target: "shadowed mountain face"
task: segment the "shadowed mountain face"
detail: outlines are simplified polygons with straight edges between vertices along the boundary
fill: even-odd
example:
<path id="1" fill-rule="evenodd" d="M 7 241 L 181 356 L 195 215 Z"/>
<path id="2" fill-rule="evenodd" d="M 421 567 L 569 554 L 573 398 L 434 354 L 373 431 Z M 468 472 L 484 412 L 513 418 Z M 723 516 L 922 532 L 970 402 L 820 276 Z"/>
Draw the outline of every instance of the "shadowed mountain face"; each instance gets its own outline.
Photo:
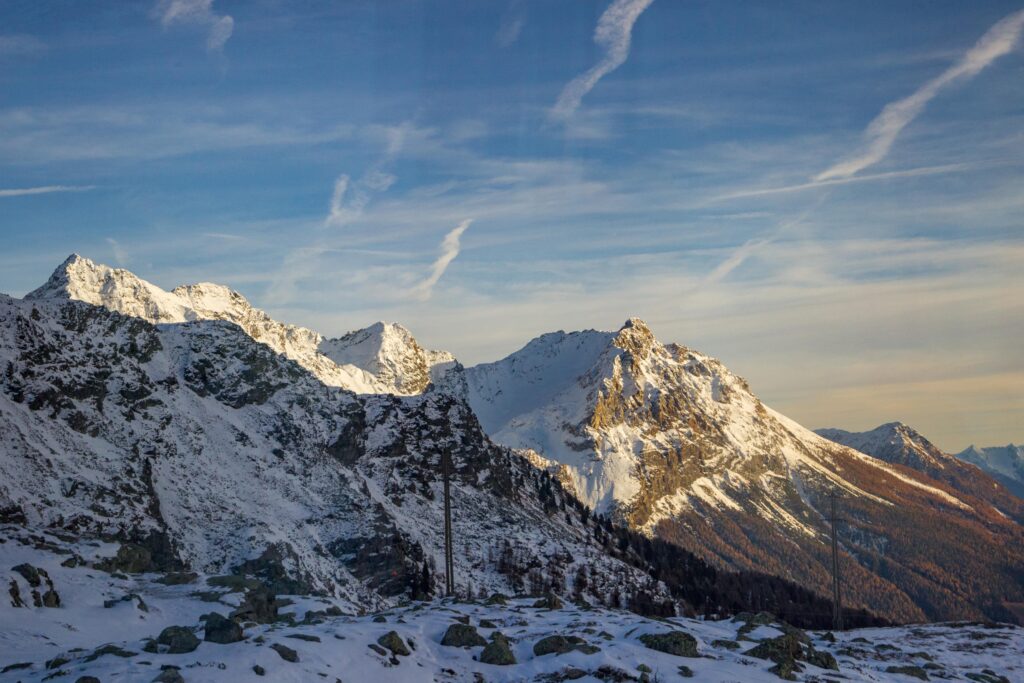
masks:
<path id="1" fill-rule="evenodd" d="M 329 593 L 357 610 L 379 608 L 422 591 L 422 565 L 443 566 L 439 458 L 443 448 L 453 452 L 454 531 L 461 591 L 522 591 L 532 569 L 541 582 L 587 570 L 589 600 L 643 586 L 656 597 L 667 595 L 645 572 L 609 554 L 577 512 L 550 514 L 551 499 L 539 499 L 540 473 L 519 456 L 490 442 L 466 403 L 450 393 L 434 392 L 414 396 L 358 395 L 323 383 L 305 368 L 250 337 L 237 323 L 220 320 L 156 324 L 60 296 L 20 300 L 0 296 L 0 520 L 89 537 L 116 539 L 144 559 L 129 571 L 191 568 L 210 573 L 236 571 L 256 572 L 281 593 Z"/>
<path id="2" fill-rule="evenodd" d="M 466 369 L 469 400 L 485 429 L 501 444 L 530 449 L 586 502 L 724 566 L 759 569 L 797 580 L 825 594 L 829 586 L 828 496 L 837 490 L 841 512 L 842 569 L 846 599 L 897 619 L 1010 618 L 1013 605 L 1024 599 L 1022 529 L 1003 510 L 944 481 L 899 464 L 892 465 L 819 436 L 763 405 L 743 380 L 713 358 L 682 346 L 660 344 L 642 321 L 630 320 L 618 331 L 545 334 L 503 360 Z"/>

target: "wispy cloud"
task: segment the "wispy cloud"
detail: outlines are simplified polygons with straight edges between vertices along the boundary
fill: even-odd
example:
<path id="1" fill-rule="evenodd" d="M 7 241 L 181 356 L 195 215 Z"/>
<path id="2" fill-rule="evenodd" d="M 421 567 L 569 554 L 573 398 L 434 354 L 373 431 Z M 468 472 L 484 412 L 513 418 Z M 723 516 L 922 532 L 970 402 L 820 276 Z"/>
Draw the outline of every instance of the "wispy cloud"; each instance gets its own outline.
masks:
<path id="1" fill-rule="evenodd" d="M 1024 24 L 1024 9 L 1011 14 L 995 24 L 954 64 L 941 74 L 927 82 L 912 94 L 900 100 L 888 104 L 869 125 L 865 133 L 867 144 L 861 152 L 832 166 L 814 177 L 815 182 L 849 177 L 885 158 L 901 131 L 918 116 L 932 99 L 953 82 L 972 78 L 998 58 L 1012 51 L 1019 40 Z"/>
<path id="2" fill-rule="evenodd" d="M 338 227 L 348 224 L 359 217 L 370 201 L 372 193 L 379 193 L 388 190 L 397 180 L 396 176 L 382 169 L 399 154 L 412 127 L 409 122 L 400 125 L 389 127 L 384 131 L 385 151 L 379 160 L 354 184 L 348 174 L 340 174 L 335 181 L 329 205 L 329 212 L 323 224 L 330 227 Z"/>
<path id="3" fill-rule="evenodd" d="M 458 256 L 461 246 L 460 242 L 462 234 L 466 231 L 472 222 L 472 219 L 466 219 L 453 229 L 447 233 L 441 245 L 441 255 L 434 261 L 429 276 L 414 287 L 412 293 L 414 297 L 420 300 L 427 300 L 432 296 L 434 287 L 443 275 L 453 260 Z"/>
<path id="4" fill-rule="evenodd" d="M 975 165 L 958 163 L 908 169 L 888 172 L 815 181 L 784 186 L 735 191 L 714 197 L 709 201 L 719 201 L 740 198 L 792 193 L 817 188 L 901 178 L 924 176 L 959 172 L 976 168 Z"/>
<path id="5" fill-rule="evenodd" d="M 45 43 L 34 36 L 21 34 L 16 34 L 12 35 L 0 35 L 0 56 L 9 55 L 35 55 L 46 51 L 47 47 Z"/>
<path id="6" fill-rule="evenodd" d="M 106 159 L 135 160 L 178 157 L 190 154 L 268 146 L 294 147 L 327 144 L 351 138 L 356 131 L 369 135 L 374 132 L 364 127 L 330 121 L 318 126 L 305 120 L 284 121 L 266 118 L 262 110 L 242 102 L 220 105 L 165 101 L 161 103 L 30 107 L 0 109 L 0 164 L 38 164 L 65 161 L 88 161 Z"/>
<path id="7" fill-rule="evenodd" d="M 156 6 L 155 11 L 162 25 L 166 27 L 174 25 L 190 25 L 200 27 L 208 31 L 206 47 L 210 51 L 220 51 L 232 35 L 234 27 L 234 19 L 229 15 L 220 15 L 213 11 L 213 0 L 160 0 Z"/>
<path id="8" fill-rule="evenodd" d="M 357 182 L 353 183 L 347 174 L 341 174 L 335 181 L 329 205 L 329 211 L 324 224 L 330 227 L 339 227 L 350 223 L 358 218 L 369 203 L 371 198 L 371 193 L 378 193 L 386 191 L 397 180 L 396 176 L 374 168 L 362 176 Z"/>
<path id="9" fill-rule="evenodd" d="M 637 19 L 653 0 L 615 0 L 600 17 L 594 35 L 594 42 L 604 49 L 605 55 L 598 63 L 566 85 L 555 104 L 551 113 L 554 118 L 568 119 L 580 105 L 583 97 L 590 92 L 600 79 L 623 64 L 629 56 L 632 28 Z"/>
<path id="10" fill-rule="evenodd" d="M 525 23 L 525 18 L 521 13 L 509 11 L 503 16 L 497 33 L 495 39 L 499 46 L 504 47 L 508 47 L 514 44 L 518 40 Z"/>
<path id="11" fill-rule="evenodd" d="M 120 266 L 125 266 L 128 264 L 129 258 L 127 251 L 123 247 L 115 238 L 107 237 L 105 241 L 108 243 L 114 255 L 115 262 Z"/>
<path id="12" fill-rule="evenodd" d="M 44 186 L 23 188 L 5 189 L 0 189 L 0 197 L 11 197 L 35 195 L 65 192 L 82 192 L 92 190 L 96 186 L 68 186 L 54 185 L 52 186 Z"/>

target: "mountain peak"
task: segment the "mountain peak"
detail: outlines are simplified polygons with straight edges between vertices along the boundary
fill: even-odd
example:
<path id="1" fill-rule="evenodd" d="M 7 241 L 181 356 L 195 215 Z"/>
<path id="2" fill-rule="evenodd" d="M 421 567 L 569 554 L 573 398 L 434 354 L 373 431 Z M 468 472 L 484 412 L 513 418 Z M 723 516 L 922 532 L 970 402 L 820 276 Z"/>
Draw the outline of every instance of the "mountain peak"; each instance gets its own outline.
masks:
<path id="1" fill-rule="evenodd" d="M 55 298 L 81 301 L 156 324 L 181 323 L 208 320 L 224 320 L 238 325 L 252 338 L 300 364 L 327 385 L 343 387 L 357 393 L 419 393 L 457 364 L 448 353 L 423 350 L 408 330 L 400 325 L 381 321 L 337 340 L 328 340 L 314 330 L 278 322 L 250 303 L 243 295 L 227 286 L 208 282 L 179 286 L 168 292 L 128 271 L 99 264 L 73 253 L 54 272 L 44 285 L 27 295 L 27 299 Z"/>
<path id="2" fill-rule="evenodd" d="M 75 298 L 72 292 L 77 282 L 111 269 L 100 265 L 76 253 L 71 253 L 53 272 L 47 281 L 40 287 L 26 295 L 25 299 L 37 299 L 57 297 Z"/>
<path id="3" fill-rule="evenodd" d="M 367 371 L 395 388 L 400 393 L 422 393 L 430 383 L 440 378 L 456 362 L 451 354 L 423 349 L 409 330 L 397 323 L 379 321 L 367 327 L 350 332 L 339 338 L 322 340 L 317 350 L 339 365 L 353 365 Z"/>
<path id="4" fill-rule="evenodd" d="M 631 353 L 636 359 L 641 360 L 647 357 L 654 346 L 658 343 L 651 330 L 643 320 L 636 317 L 631 317 L 622 326 L 613 340 L 615 346 Z"/>
<path id="5" fill-rule="evenodd" d="M 923 471 L 932 473 L 943 470 L 951 458 L 914 428 L 900 421 L 894 421 L 880 425 L 872 430 L 861 432 L 852 432 L 836 428 L 814 430 L 821 436 L 886 462 L 904 465 Z"/>

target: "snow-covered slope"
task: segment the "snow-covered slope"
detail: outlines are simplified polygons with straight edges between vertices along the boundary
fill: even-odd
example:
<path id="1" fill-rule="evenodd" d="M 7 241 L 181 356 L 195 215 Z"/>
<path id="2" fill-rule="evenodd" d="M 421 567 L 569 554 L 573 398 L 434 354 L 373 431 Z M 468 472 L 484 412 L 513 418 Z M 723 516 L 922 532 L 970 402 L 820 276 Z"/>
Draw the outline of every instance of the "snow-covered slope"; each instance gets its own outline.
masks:
<path id="1" fill-rule="evenodd" d="M 763 651 L 783 642 L 795 649 L 793 681 L 845 680 L 902 683 L 925 677 L 998 683 L 1024 678 L 1024 629 L 1007 625 L 941 624 L 852 630 L 832 635 L 822 631 L 801 632 L 760 613 L 716 622 L 676 617 L 656 620 L 619 610 L 568 605 L 555 609 L 538 609 L 534 599 L 512 598 L 485 603 L 448 600 L 418 602 L 379 613 L 353 615 L 337 600 L 292 596 L 270 623 L 247 623 L 230 638 L 205 638 L 210 613 L 228 617 L 246 598 L 205 575 L 181 577 L 182 583 L 170 586 L 155 574 L 120 577 L 60 563 L 71 557 L 91 558 L 111 549 L 69 544 L 45 533 L 33 544 L 7 535 L 0 549 L 10 564 L 43 569 L 62 598 L 61 608 L 0 606 L 0 681 L 85 680 L 118 681 L 182 680 L 191 683 L 235 683 L 243 681 L 389 681 L 399 683 L 467 682 L 678 681 L 772 683 L 781 680 Z M 670 653 L 647 646 L 670 632 L 694 651 Z M 0 577 L 26 596 L 32 588 L 22 575 L 3 566 Z M 506 640 L 508 663 L 496 664 L 483 643 Z M 447 643 L 444 637 L 453 627 L 480 639 L 463 647 Z M 178 628 L 175 648 L 149 645 L 168 629 Z"/>
<path id="2" fill-rule="evenodd" d="M 826 593 L 829 583 L 827 512 L 830 492 L 837 491 L 848 522 L 842 529 L 848 552 L 849 598 L 898 618 L 978 615 L 991 604 L 992 580 L 1008 589 L 1015 599 L 1024 599 L 1024 590 L 1013 577 L 1024 568 L 1024 551 L 1004 549 L 1023 540 L 1021 529 L 998 509 L 929 476 L 885 462 L 827 440 L 762 404 L 746 383 L 714 358 L 675 344 L 662 345 L 643 322 L 632 318 L 617 332 L 561 332 L 540 336 L 506 359 L 465 369 L 469 401 L 487 432 L 501 444 L 530 450 L 555 463 L 552 469 L 585 502 L 724 565 L 764 570 L 795 579 Z M 994 548 L 984 568 L 966 569 L 960 561 L 965 534 L 974 543 Z M 925 564 L 940 570 L 927 575 Z"/>
<path id="3" fill-rule="evenodd" d="M 409 395 L 425 392 L 429 384 L 456 364 L 449 353 L 424 350 L 406 329 L 398 325 L 380 322 L 368 328 L 350 333 L 338 339 L 329 339 L 309 329 L 280 323 L 252 306 L 242 295 L 222 285 L 203 283 L 181 286 L 167 292 L 128 271 L 101 265 L 75 254 L 68 258 L 44 285 L 26 296 L 27 300 L 66 299 L 81 301 L 154 323 L 181 323 L 199 320 L 224 320 L 237 324 L 251 337 L 300 364 L 325 384 L 344 388 L 357 393 L 387 393 Z"/>
<path id="4" fill-rule="evenodd" d="M 0 519 L 17 520 L 30 529 L 51 528 L 81 536 L 117 539 L 143 567 L 168 569 L 183 565 L 204 572 L 250 571 L 291 588 L 336 596 L 354 609 L 387 605 L 418 590 L 423 565 L 441 566 L 440 452 L 450 449 L 454 463 L 455 546 L 464 575 L 457 577 L 461 589 L 519 591 L 531 570 L 541 582 L 572 574 L 578 566 L 596 567 L 591 599 L 651 583 L 645 573 L 611 556 L 575 513 L 549 514 L 550 500 L 539 499 L 540 475 L 527 461 L 487 440 L 467 404 L 448 392 L 430 392 L 415 396 L 357 395 L 325 384 L 301 366 L 253 339 L 236 324 L 218 319 L 156 325 L 80 301 L 44 296 L 22 301 L 0 295 Z"/>
<path id="5" fill-rule="evenodd" d="M 975 465 L 1001 481 L 1018 496 L 1024 497 L 1024 446 L 1009 445 L 1001 447 L 991 447 L 979 448 L 973 445 L 955 455 L 958 459 Z"/>

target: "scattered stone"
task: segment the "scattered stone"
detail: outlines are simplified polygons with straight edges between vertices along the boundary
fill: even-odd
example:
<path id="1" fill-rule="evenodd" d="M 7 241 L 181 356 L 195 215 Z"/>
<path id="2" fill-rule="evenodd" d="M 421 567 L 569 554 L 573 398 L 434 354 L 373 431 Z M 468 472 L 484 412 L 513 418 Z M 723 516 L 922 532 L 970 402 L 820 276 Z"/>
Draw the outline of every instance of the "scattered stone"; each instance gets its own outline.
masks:
<path id="1" fill-rule="evenodd" d="M 930 681 L 929 676 L 923 668 L 913 665 L 903 665 L 899 666 L 888 666 L 885 671 L 888 673 L 896 673 L 917 678 L 924 681 Z"/>
<path id="2" fill-rule="evenodd" d="M 551 635 L 543 638 L 533 645 L 533 651 L 534 655 L 539 657 L 549 654 L 562 654 L 573 650 L 573 644 L 566 638 L 560 635 Z"/>
<path id="3" fill-rule="evenodd" d="M 564 605 L 560 598 L 552 593 L 548 592 L 545 596 L 538 600 L 533 605 L 534 608 L 554 610 L 558 610 L 563 609 Z"/>
<path id="4" fill-rule="evenodd" d="M 198 574 L 191 572 L 170 572 L 159 578 L 155 582 L 170 586 L 177 585 L 182 585 L 192 583 L 198 578 Z"/>
<path id="5" fill-rule="evenodd" d="M 776 664 L 769 670 L 781 678 L 788 680 L 795 680 L 795 673 L 800 672 L 801 668 L 796 660 L 804 658 L 802 645 L 797 634 L 790 633 L 785 635 L 770 639 L 765 639 L 758 645 L 744 653 L 749 656 L 772 661 Z"/>
<path id="6" fill-rule="evenodd" d="M 29 564 L 25 563 L 12 567 L 12 570 L 21 575 L 28 583 L 31 587 L 36 588 L 41 585 L 41 581 L 40 572 L 45 576 L 45 571 L 40 570 Z"/>
<path id="7" fill-rule="evenodd" d="M 378 638 L 377 643 L 381 646 L 389 650 L 396 656 L 410 656 L 410 651 L 402 639 L 396 631 L 393 630 Z"/>
<path id="8" fill-rule="evenodd" d="M 491 642 L 486 645 L 480 654 L 479 661 L 483 663 L 495 665 L 512 665 L 516 664 L 516 660 L 510 646 L 509 642 L 505 636 L 499 632 L 495 632 L 492 636 Z"/>
<path id="9" fill-rule="evenodd" d="M 97 649 L 83 660 L 86 662 L 90 662 L 94 661 L 100 657 L 107 655 L 111 655 L 126 658 L 137 656 L 138 653 L 122 649 L 120 647 L 113 644 L 108 644 Z"/>
<path id="10" fill-rule="evenodd" d="M 503 605 L 501 606 L 507 605 L 508 597 L 500 593 L 494 593 L 485 600 L 484 604 L 489 606 L 498 605 Z"/>
<path id="11" fill-rule="evenodd" d="M 10 671 L 18 670 L 32 667 L 32 662 L 19 662 L 21 663 L 16 663 L 5 666 L 0 672 L 1 673 L 6 673 Z"/>
<path id="12" fill-rule="evenodd" d="M 165 669 L 153 679 L 153 683 L 185 683 L 184 679 L 178 670 L 173 668 L 171 669 Z"/>
<path id="13" fill-rule="evenodd" d="M 193 651 L 199 646 L 200 641 L 190 628 L 179 626 L 171 626 L 162 630 L 155 642 L 157 646 L 156 651 L 159 652 L 163 651 L 169 654 L 185 654 Z"/>
<path id="14" fill-rule="evenodd" d="M 301 633 L 293 633 L 291 634 L 286 634 L 285 637 L 302 640 L 304 641 L 320 643 L 322 641 L 318 636 Z"/>
<path id="15" fill-rule="evenodd" d="M 228 644 L 241 641 L 244 637 L 242 628 L 235 620 L 227 618 L 217 612 L 212 612 L 207 615 L 205 620 L 204 641 L 220 644 Z"/>
<path id="16" fill-rule="evenodd" d="M 76 679 L 75 683 L 101 683 L 100 679 L 95 677 L 86 675 L 87 676 L 81 676 L 77 679 Z"/>
<path id="17" fill-rule="evenodd" d="M 458 623 L 450 625 L 441 641 L 441 645 L 453 647 L 467 647 L 486 646 L 487 642 L 477 631 L 475 627 L 465 624 Z"/>
<path id="18" fill-rule="evenodd" d="M 264 586 L 260 585 L 247 591 L 241 605 L 231 613 L 230 617 L 262 624 L 272 623 L 279 620 L 278 605 L 275 595 Z"/>
<path id="19" fill-rule="evenodd" d="M 827 652 L 815 650 L 810 643 L 807 647 L 807 651 L 805 656 L 808 663 L 822 669 L 828 669 L 838 671 L 839 669 L 838 663 L 833 655 Z"/>
<path id="20" fill-rule="evenodd" d="M 17 608 L 25 606 L 20 594 L 20 590 L 16 581 L 12 579 L 9 585 L 9 593 L 11 597 L 11 603 L 13 607 Z"/>
<path id="21" fill-rule="evenodd" d="M 681 677 L 687 678 L 691 678 L 695 675 L 692 669 L 685 665 L 679 665 L 678 672 Z"/>
<path id="22" fill-rule="evenodd" d="M 485 628 L 492 629 L 497 628 L 497 625 L 489 619 L 481 619 L 479 623 L 479 628 Z"/>
<path id="23" fill-rule="evenodd" d="M 795 673 L 800 671 L 799 665 L 793 660 L 785 660 L 787 661 L 780 662 L 771 667 L 769 671 L 782 679 L 794 681 L 797 680 Z"/>
<path id="24" fill-rule="evenodd" d="M 723 648 L 731 650 L 736 650 L 740 648 L 740 645 L 737 641 L 725 639 L 717 639 L 712 641 L 712 646 L 718 648 Z"/>
<path id="25" fill-rule="evenodd" d="M 386 617 L 383 616 L 385 615 L 378 615 L 374 617 L 372 621 L 375 623 L 386 623 L 387 621 Z"/>
<path id="26" fill-rule="evenodd" d="M 62 562 L 60 566 L 67 568 L 75 568 L 86 564 L 85 560 L 80 555 L 75 554 Z"/>
<path id="27" fill-rule="evenodd" d="M 260 588 L 262 585 L 260 581 L 242 576 L 234 575 L 220 575 L 206 578 L 206 582 L 209 586 L 229 589 L 229 592 L 240 592 Z"/>
<path id="28" fill-rule="evenodd" d="M 51 588 L 42 595 L 42 603 L 44 607 L 51 608 L 59 608 L 61 603 L 59 594 L 55 590 Z"/>
<path id="29" fill-rule="evenodd" d="M 107 558 L 96 563 L 97 568 L 110 573 L 120 572 L 135 573 L 141 573 L 153 570 L 153 559 L 150 550 L 140 545 L 132 543 L 123 543 L 114 558 Z"/>
<path id="30" fill-rule="evenodd" d="M 148 606 L 138 594 L 133 593 L 129 593 L 119 598 L 104 600 L 104 608 L 112 608 L 123 602 L 130 602 L 134 600 L 138 609 L 144 612 L 149 612 Z"/>
<path id="31" fill-rule="evenodd" d="M 269 647 L 277 652 L 282 659 L 288 662 L 295 663 L 300 660 L 296 651 L 284 645 L 275 643 Z"/>
<path id="32" fill-rule="evenodd" d="M 62 666 L 70 661 L 69 659 L 61 656 L 59 656 L 45 662 L 46 669 L 54 669 L 58 668 Z"/>
<path id="33" fill-rule="evenodd" d="M 378 654 L 384 657 L 388 657 L 388 652 L 384 648 L 379 645 L 375 643 L 371 643 L 367 646 Z"/>
<path id="34" fill-rule="evenodd" d="M 639 679 L 627 672 L 609 665 L 603 665 L 590 674 L 599 680 L 611 683 L 622 683 L 628 681 L 635 681 Z"/>
<path id="35" fill-rule="evenodd" d="M 967 678 L 978 683 L 1010 683 L 1010 681 L 1007 677 L 999 675 L 989 669 L 985 669 L 982 673 L 977 673 L 971 672 L 965 674 Z"/>
<path id="36" fill-rule="evenodd" d="M 659 634 L 646 634 L 639 637 L 641 642 L 650 649 L 682 657 L 698 657 L 696 638 L 682 631 L 672 631 Z"/>
<path id="37" fill-rule="evenodd" d="M 259 676 L 264 676 L 265 674 L 265 670 L 262 666 L 258 665 L 254 665 L 253 668 L 254 673 Z"/>

